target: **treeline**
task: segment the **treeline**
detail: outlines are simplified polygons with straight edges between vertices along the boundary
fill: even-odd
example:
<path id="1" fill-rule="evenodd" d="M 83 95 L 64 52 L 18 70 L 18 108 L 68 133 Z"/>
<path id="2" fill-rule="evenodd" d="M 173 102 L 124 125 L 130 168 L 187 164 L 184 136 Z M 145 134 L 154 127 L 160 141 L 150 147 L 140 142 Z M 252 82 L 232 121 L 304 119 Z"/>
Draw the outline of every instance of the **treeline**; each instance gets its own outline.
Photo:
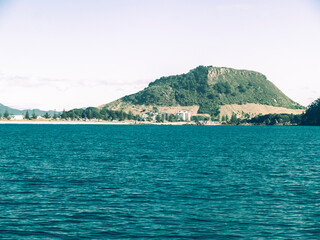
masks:
<path id="1" fill-rule="evenodd" d="M 228 115 L 222 117 L 220 122 L 223 124 L 238 125 L 244 125 L 248 124 L 253 125 L 300 125 L 301 121 L 302 115 L 287 114 L 273 114 L 259 115 L 252 118 L 238 118 L 236 114 L 234 112 L 229 119 Z"/>
<path id="2" fill-rule="evenodd" d="M 85 109 L 75 109 L 68 111 L 63 111 L 60 116 L 61 119 L 81 120 L 90 119 L 106 120 L 107 121 L 117 120 L 121 121 L 126 120 L 138 120 L 139 116 L 140 115 L 135 115 L 134 116 L 132 112 L 127 113 L 122 111 L 111 110 L 107 109 L 100 109 L 93 107 L 89 107 Z"/>
<path id="3" fill-rule="evenodd" d="M 89 107 L 85 109 L 73 109 L 69 111 L 64 111 L 59 114 L 57 113 L 51 114 L 47 112 L 40 117 L 47 119 L 79 120 L 93 119 L 110 121 L 115 120 L 123 121 L 124 120 L 140 120 L 140 115 L 133 115 L 132 112 L 127 113 L 122 111 L 117 111 L 106 109 L 100 109 L 93 107 Z M 29 113 L 28 111 L 22 116 L 27 120 L 38 119 L 38 115 L 35 114 L 35 112 Z M 4 114 L 0 113 L 0 118 L 9 120 L 13 117 L 7 110 L 3 113 Z"/>
<path id="4" fill-rule="evenodd" d="M 198 122 L 205 122 L 210 120 L 210 117 L 206 116 L 196 115 L 198 116 L 193 116 L 191 117 L 191 121 Z"/>
<path id="5" fill-rule="evenodd" d="M 26 111 L 25 114 L 20 114 L 23 115 L 24 119 L 28 120 L 37 119 L 39 115 L 36 114 L 34 110 L 32 113 L 29 113 L 29 111 Z M 8 112 L 10 111 L 6 110 L 4 113 L 0 113 L 0 119 L 4 119 L 9 120 L 11 119 L 13 115 Z M 50 113 L 47 112 L 40 117 L 42 117 L 47 119 L 54 118 L 52 119 L 56 119 L 60 116 L 56 113 L 55 112 L 52 116 Z"/>
<path id="6" fill-rule="evenodd" d="M 301 121 L 302 115 L 284 114 L 268 114 L 266 115 L 260 115 L 252 118 L 248 120 L 241 120 L 241 123 L 248 123 L 258 125 L 300 125 L 301 123 Z"/>
<path id="7" fill-rule="evenodd" d="M 267 125 L 309 125 L 320 126 L 320 97 L 310 105 L 304 113 L 300 115 L 286 114 L 275 114 L 259 115 L 249 119 L 249 116 L 244 116 L 247 118 L 238 118 L 235 113 L 231 114 L 230 120 L 228 116 L 217 116 L 216 118 L 200 115 L 191 117 L 191 121 L 198 122 L 205 122 L 211 120 L 219 121 L 225 124 L 237 125 L 240 124 Z M 82 120 L 89 120 L 93 119 L 109 121 L 118 120 L 118 121 L 131 120 L 144 121 L 142 120 L 163 122 L 165 121 L 172 122 L 180 121 L 176 114 L 169 114 L 164 118 L 163 114 L 158 114 L 156 110 L 146 118 L 143 118 L 139 115 L 134 115 L 131 111 L 127 113 L 121 110 L 120 111 L 114 110 L 110 110 L 106 108 L 101 109 L 93 107 L 89 107 L 85 109 L 73 109 L 69 111 L 64 111 L 61 113 L 55 113 L 52 115 L 47 112 L 41 117 L 48 119 Z M 34 112 L 30 113 L 27 111 L 24 116 L 24 119 L 37 119 L 38 116 Z M 6 110 L 4 113 L 0 113 L 0 119 L 10 119 L 11 115 Z"/>

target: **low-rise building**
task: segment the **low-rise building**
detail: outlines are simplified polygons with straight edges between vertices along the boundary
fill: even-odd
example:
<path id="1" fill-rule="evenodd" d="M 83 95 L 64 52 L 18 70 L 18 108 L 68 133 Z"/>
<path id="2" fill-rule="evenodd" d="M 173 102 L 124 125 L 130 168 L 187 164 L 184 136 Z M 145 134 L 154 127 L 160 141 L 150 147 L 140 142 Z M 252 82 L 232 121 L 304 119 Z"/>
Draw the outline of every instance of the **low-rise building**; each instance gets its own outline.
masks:
<path id="1" fill-rule="evenodd" d="M 146 119 L 150 116 L 149 115 L 145 113 L 144 112 L 141 116 L 140 115 L 141 119 L 145 120 Z"/>
<path id="2" fill-rule="evenodd" d="M 178 119 L 181 120 L 186 121 L 190 121 L 191 119 L 191 114 L 187 111 L 179 111 L 177 114 Z"/>
<path id="3" fill-rule="evenodd" d="M 24 115 L 11 115 L 10 118 L 10 120 L 23 120 L 24 119 Z"/>

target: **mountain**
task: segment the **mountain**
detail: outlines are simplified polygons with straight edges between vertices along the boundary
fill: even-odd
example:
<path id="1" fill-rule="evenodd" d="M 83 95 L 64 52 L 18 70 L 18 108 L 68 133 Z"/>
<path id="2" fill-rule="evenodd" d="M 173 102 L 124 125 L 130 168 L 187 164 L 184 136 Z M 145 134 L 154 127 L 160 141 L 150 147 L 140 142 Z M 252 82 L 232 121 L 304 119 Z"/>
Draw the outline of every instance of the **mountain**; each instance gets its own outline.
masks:
<path id="1" fill-rule="evenodd" d="M 11 108 L 0 103 L 0 112 L 3 116 L 3 112 L 4 114 L 7 110 L 9 114 L 14 115 L 19 115 L 23 114 L 24 115 L 28 110 L 29 114 L 30 114 L 34 113 L 32 112 L 34 111 L 36 115 L 43 115 L 47 112 L 52 115 L 56 112 L 54 111 L 45 111 L 37 109 L 28 109 L 22 110 Z M 57 112 L 55 113 L 60 113 L 58 112 Z"/>
<path id="2" fill-rule="evenodd" d="M 187 110 L 194 114 L 208 114 L 214 117 L 235 113 L 240 117 L 252 117 L 259 114 L 278 113 L 290 113 L 297 114 L 302 113 L 304 107 L 295 102 L 289 98 L 282 92 L 262 74 L 254 71 L 240 70 L 225 67 L 199 66 L 185 74 L 163 77 L 152 82 L 143 90 L 135 94 L 129 95 L 101 107 L 116 110 L 131 111 L 135 113 L 152 110 L 156 108 L 161 112 L 173 113 L 179 110 Z"/>

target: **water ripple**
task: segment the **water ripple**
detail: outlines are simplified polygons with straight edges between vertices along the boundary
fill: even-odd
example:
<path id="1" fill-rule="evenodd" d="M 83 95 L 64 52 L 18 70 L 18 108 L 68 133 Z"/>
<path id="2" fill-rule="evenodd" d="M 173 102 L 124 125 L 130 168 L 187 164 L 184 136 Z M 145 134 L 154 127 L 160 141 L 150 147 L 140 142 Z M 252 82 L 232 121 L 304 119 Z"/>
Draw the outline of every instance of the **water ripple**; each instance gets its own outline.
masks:
<path id="1" fill-rule="evenodd" d="M 310 127 L 178 126 L 89 126 L 1 125 L 0 130 L 0 212 L 0 239 L 151 239 L 319 239 L 320 233 L 320 127 Z"/>

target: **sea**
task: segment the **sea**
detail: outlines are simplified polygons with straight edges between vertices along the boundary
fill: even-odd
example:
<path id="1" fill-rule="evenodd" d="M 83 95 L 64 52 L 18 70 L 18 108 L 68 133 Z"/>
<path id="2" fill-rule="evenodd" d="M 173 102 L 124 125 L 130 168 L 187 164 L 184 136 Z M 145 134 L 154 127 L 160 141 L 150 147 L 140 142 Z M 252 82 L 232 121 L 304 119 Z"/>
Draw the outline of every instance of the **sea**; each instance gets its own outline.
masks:
<path id="1" fill-rule="evenodd" d="M 0 239 L 320 239 L 320 127 L 276 126 L 184 126 L 130 125 L 38 125 L 0 125 Z"/>

